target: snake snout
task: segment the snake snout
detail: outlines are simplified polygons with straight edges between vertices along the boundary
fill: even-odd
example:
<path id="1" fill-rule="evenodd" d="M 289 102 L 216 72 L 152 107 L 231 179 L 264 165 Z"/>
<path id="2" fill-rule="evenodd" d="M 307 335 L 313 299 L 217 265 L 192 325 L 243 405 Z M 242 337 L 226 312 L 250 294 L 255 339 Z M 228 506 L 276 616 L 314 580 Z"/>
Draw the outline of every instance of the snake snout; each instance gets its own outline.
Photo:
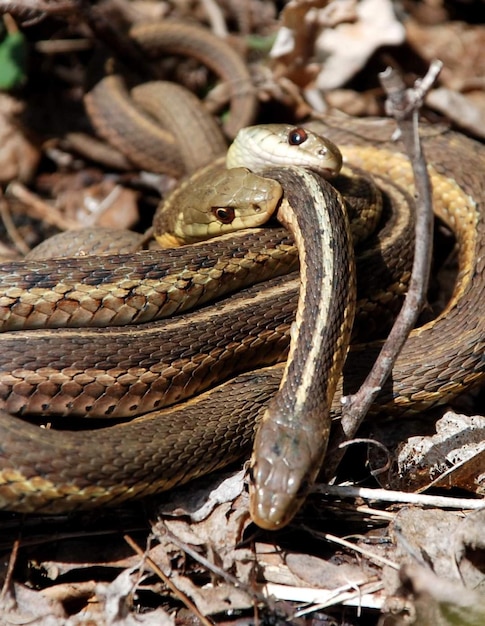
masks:
<path id="1" fill-rule="evenodd" d="M 263 462 L 252 465 L 250 473 L 250 510 L 253 521 L 260 527 L 266 530 L 277 530 L 287 525 L 293 518 L 303 503 L 307 494 L 307 486 L 296 485 L 289 473 L 284 471 L 284 467 L 279 466 L 276 474 L 274 466 Z M 265 480 L 264 475 L 268 473 L 267 478 L 272 480 Z"/>

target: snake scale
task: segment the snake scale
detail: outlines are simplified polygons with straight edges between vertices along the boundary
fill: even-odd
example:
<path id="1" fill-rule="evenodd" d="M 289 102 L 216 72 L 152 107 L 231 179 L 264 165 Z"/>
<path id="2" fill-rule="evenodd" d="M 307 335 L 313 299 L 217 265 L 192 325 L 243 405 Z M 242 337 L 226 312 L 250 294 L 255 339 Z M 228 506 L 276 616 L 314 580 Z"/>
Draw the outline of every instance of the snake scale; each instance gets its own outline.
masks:
<path id="1" fill-rule="evenodd" d="M 187 338 L 185 352 L 192 350 L 190 329 L 197 323 L 200 339 L 218 341 L 206 385 L 215 385 L 218 372 L 211 368 L 223 354 L 219 368 L 225 377 L 232 362 L 235 377 L 175 407 L 169 407 L 130 422 L 92 431 L 68 432 L 42 430 L 2 411 L 0 415 L 0 508 L 23 512 L 60 512 L 122 502 L 164 490 L 227 464 L 244 454 L 253 438 L 254 428 L 280 384 L 287 352 L 298 289 L 298 279 L 281 276 L 267 280 L 270 270 L 262 286 L 251 287 L 198 312 L 174 317 L 174 336 Z M 382 391 L 373 411 L 414 412 L 448 401 L 466 389 L 483 383 L 485 373 L 484 353 L 485 323 L 483 318 L 485 247 L 485 158 L 482 146 L 457 134 L 426 129 L 424 145 L 436 182 L 446 184 L 447 203 L 436 211 L 453 230 L 458 244 L 459 274 L 452 298 L 440 316 L 412 333 L 394 367 L 391 379 Z M 116 268 L 128 263 L 113 297 L 124 299 L 143 274 L 155 281 L 168 274 L 171 261 L 180 262 L 177 282 L 200 296 L 209 282 L 222 279 L 223 290 L 230 291 L 234 266 L 241 265 L 244 276 L 268 257 L 279 275 L 296 268 L 294 246 L 277 228 L 250 232 L 172 251 L 139 253 L 136 260 L 146 259 L 146 264 L 129 263 L 127 256 L 106 257 L 107 270 L 91 267 L 89 258 L 59 262 L 57 276 L 45 273 L 47 285 L 63 283 L 66 272 L 74 271 L 76 284 L 90 290 L 105 282 L 116 285 Z M 389 174 L 411 186 L 410 167 L 391 138 L 392 122 L 359 122 L 350 120 L 343 131 L 340 124 L 318 122 L 318 129 L 339 145 L 346 160 L 377 174 Z M 108 329 L 22 330 L 4 333 L 8 354 L 13 360 L 15 348 L 22 354 L 27 342 L 36 341 L 48 348 L 50 337 L 79 336 L 78 350 L 89 357 L 93 350 L 86 346 L 86 337 L 104 334 L 103 344 L 112 348 L 125 329 L 114 327 Z M 379 343 L 352 347 L 332 406 L 337 416 L 340 394 L 354 392 L 378 353 Z M 170 369 L 171 390 L 177 395 L 180 389 L 190 385 L 198 365 L 207 360 L 208 351 L 190 357 L 188 366 L 175 356 L 174 363 L 180 362 L 180 370 Z M 135 348 L 126 346 L 121 377 L 136 377 Z M 130 328 L 129 335 L 146 334 L 153 345 L 152 325 L 158 329 L 161 321 Z M 51 263 L 36 262 L 24 276 L 26 285 L 34 280 L 35 269 L 51 268 Z M 33 380 L 19 384 L 18 395 L 31 396 Z M 137 382 L 139 398 L 144 397 L 150 376 Z M 249 360 L 244 368 L 257 367 L 250 371 L 238 370 L 241 349 Z M 109 403 L 109 392 L 101 395 L 93 380 L 93 396 Z M 97 363 L 109 362 L 109 355 L 94 357 Z M 40 395 L 52 394 L 52 386 L 44 385 Z M 80 392 L 80 413 L 87 408 Z M 122 280 L 128 280 L 128 292 L 123 291 Z M 236 356 L 225 358 L 230 346 Z M 80 376 L 93 376 L 88 367 Z M 37 369 L 40 376 L 48 360 Z"/>

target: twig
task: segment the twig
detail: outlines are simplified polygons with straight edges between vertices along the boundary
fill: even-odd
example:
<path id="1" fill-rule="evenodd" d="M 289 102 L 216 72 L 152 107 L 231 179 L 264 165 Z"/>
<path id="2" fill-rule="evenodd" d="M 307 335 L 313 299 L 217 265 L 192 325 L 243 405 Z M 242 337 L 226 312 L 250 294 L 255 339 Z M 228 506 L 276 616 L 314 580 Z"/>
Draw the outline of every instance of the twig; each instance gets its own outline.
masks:
<path id="1" fill-rule="evenodd" d="M 20 539 L 15 539 L 10 555 L 7 568 L 5 575 L 3 584 L 2 589 L 0 595 L 0 607 L 4 603 L 11 586 L 13 574 L 17 559 L 20 546 Z"/>
<path id="2" fill-rule="evenodd" d="M 383 599 L 379 592 L 383 591 L 384 585 L 382 581 L 374 581 L 361 583 L 352 581 L 335 589 L 330 589 L 311 587 L 291 586 L 279 583 L 268 583 L 264 584 L 264 590 L 268 597 L 276 598 L 280 601 L 285 600 L 305 606 L 295 611 L 292 617 L 292 621 L 314 612 L 320 611 L 326 608 L 343 604 L 344 605 L 356 607 L 359 611 L 363 608 L 369 608 L 379 610 L 383 608 Z"/>
<path id="3" fill-rule="evenodd" d="M 326 467 L 327 477 L 332 476 L 344 452 L 336 449 L 344 439 L 353 437 L 391 372 L 396 359 L 402 348 L 420 313 L 425 302 L 432 258 L 433 218 L 431 185 L 419 137 L 418 122 L 418 113 L 424 97 L 436 79 L 441 68 L 441 62 L 435 62 L 422 80 L 416 82 L 414 89 L 407 90 L 401 78 L 394 70 L 389 68 L 379 76 L 388 96 L 386 103 L 387 113 L 395 117 L 403 144 L 411 162 L 415 184 L 416 206 L 416 239 L 413 265 L 408 293 L 400 312 L 388 337 L 384 344 L 376 361 L 360 389 L 355 394 L 342 397 L 342 411 L 341 428 L 332 444 L 335 448 Z"/>
<path id="4" fill-rule="evenodd" d="M 8 187 L 7 192 L 24 204 L 26 212 L 33 218 L 45 221 L 47 224 L 55 226 L 61 230 L 80 229 L 80 224 L 76 221 L 65 217 L 59 210 L 45 202 L 41 198 L 30 191 L 22 184 L 18 182 L 13 182 Z"/>
<path id="5" fill-rule="evenodd" d="M 303 524 L 303 529 L 310 533 L 313 536 L 324 540 L 350 549 L 364 556 L 370 560 L 381 565 L 386 565 L 398 571 L 400 567 L 397 563 L 370 551 L 365 548 L 329 533 L 322 533 L 304 525 Z"/>
<path id="6" fill-rule="evenodd" d="M 368 499 L 374 501 L 385 501 L 395 503 L 402 503 L 441 508 L 467 510 L 481 510 L 485 509 L 485 502 L 483 499 L 461 498 L 454 498 L 446 496 L 435 496 L 382 489 L 365 488 L 348 486 L 324 485 L 320 484 L 313 487 L 312 492 L 344 498 L 351 497 Z"/>
<path id="7" fill-rule="evenodd" d="M 27 255 L 30 249 L 20 234 L 13 220 L 7 203 L 2 192 L 0 190 L 0 216 L 5 227 L 7 233 L 17 249 L 22 255 Z"/>
<path id="8" fill-rule="evenodd" d="M 150 568 L 167 586 L 175 595 L 201 622 L 205 626 L 213 626 L 213 622 L 202 615 L 193 602 L 183 592 L 178 589 L 170 579 L 151 558 L 147 553 L 143 551 L 129 535 L 124 535 L 124 539 L 137 555 L 143 558 L 146 563 Z"/>
<path id="9" fill-rule="evenodd" d="M 210 571 L 238 589 L 242 590 L 257 602 L 262 602 L 266 604 L 267 600 L 262 594 L 258 593 L 247 585 L 243 583 L 234 576 L 230 574 L 210 561 L 177 537 L 177 536 L 170 532 L 166 526 L 162 526 L 163 531 L 160 530 L 160 524 L 152 527 L 152 532 L 160 539 L 163 534 L 176 546 Z"/>
<path id="10" fill-rule="evenodd" d="M 225 39 L 228 35 L 228 31 L 226 23 L 220 7 L 215 0 L 202 0 L 202 5 L 209 21 L 212 31 L 218 36 Z"/>

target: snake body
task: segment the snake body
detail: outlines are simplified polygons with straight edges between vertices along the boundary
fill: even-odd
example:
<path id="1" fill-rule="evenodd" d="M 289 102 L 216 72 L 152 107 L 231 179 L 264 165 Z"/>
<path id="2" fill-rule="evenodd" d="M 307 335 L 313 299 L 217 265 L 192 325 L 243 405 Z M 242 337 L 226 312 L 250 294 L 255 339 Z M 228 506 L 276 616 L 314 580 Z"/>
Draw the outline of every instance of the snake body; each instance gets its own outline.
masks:
<path id="1" fill-rule="evenodd" d="M 255 420 L 262 417 L 267 403 L 280 384 L 284 366 L 277 364 L 272 367 L 245 373 L 177 407 L 168 408 L 130 423 L 90 432 L 49 432 L 15 419 L 3 411 L 0 415 L 0 507 L 11 510 L 57 512 L 97 506 L 105 502 L 114 503 L 166 489 L 232 461 L 243 453 L 252 436 Z M 459 273 L 457 285 L 449 304 L 437 320 L 413 331 L 374 410 L 414 411 L 448 401 L 465 389 L 483 382 L 485 324 L 483 319 L 485 239 L 483 198 L 485 193 L 484 155 L 482 146 L 452 133 L 430 135 L 425 140 L 425 148 L 434 169 L 448 185 L 447 192 L 451 199 L 440 215 L 453 226 L 459 246 Z M 355 161 L 365 168 L 371 155 L 374 172 L 399 171 L 399 176 L 410 179 L 410 171 L 397 146 L 389 140 L 392 130 L 391 124 L 362 125 L 352 122 L 345 133 L 339 127 L 325 126 L 325 133 L 340 144 L 345 159 Z M 271 284 L 264 320 L 255 316 L 252 300 L 264 297 L 251 292 L 239 294 L 236 317 L 232 322 L 233 334 L 221 337 L 220 351 L 233 343 L 237 360 L 239 342 L 248 342 L 260 353 L 273 333 L 265 320 L 274 326 L 280 319 L 282 306 L 291 290 L 282 277 Z M 379 348 L 377 343 L 360 348 L 353 348 L 347 359 L 343 380 L 345 393 L 353 392 L 363 378 Z M 243 253 L 235 252 L 232 235 L 221 238 L 218 255 L 232 249 L 231 264 L 237 264 L 238 257 L 257 259 L 259 252 L 255 245 L 263 231 L 240 236 L 254 238 Z M 204 259 L 197 267 L 216 267 L 221 257 L 211 257 L 215 249 L 205 244 L 195 244 L 188 253 Z M 270 363 L 284 357 L 288 348 L 291 316 L 281 323 L 281 341 L 277 341 L 280 352 Z M 11 341 L 24 342 L 23 331 L 11 335 Z M 166 258 L 181 258 L 181 251 L 169 251 Z M 184 372 L 184 381 L 191 380 L 190 365 Z M 54 336 L 68 331 L 40 331 Z M 334 409 L 338 408 L 339 390 L 334 401 Z M 245 327 L 253 329 L 253 334 L 245 335 Z M 206 358 L 195 356 L 193 363 Z M 149 270 L 155 271 L 153 258 Z M 84 260 L 76 260 L 78 269 Z M 82 335 L 88 331 L 72 330 Z M 265 525 L 279 525 L 272 520 Z"/>
<path id="2" fill-rule="evenodd" d="M 85 98 L 85 104 L 91 120 L 98 133 L 119 150 L 140 168 L 179 177 L 210 163 L 227 151 L 224 134 L 211 115 L 194 95 L 182 86 L 165 81 L 153 81 L 136 86 L 130 91 L 120 73 L 116 72 L 103 77 L 90 88 Z M 252 123 L 257 109 L 257 97 L 246 63 L 229 44 L 206 29 L 190 24 L 167 20 L 160 23 L 138 25 L 130 30 L 129 36 L 149 60 L 157 60 L 169 54 L 188 56 L 202 63 L 224 82 L 229 91 L 230 115 L 223 126 L 227 136 L 233 138 L 239 129 Z"/>

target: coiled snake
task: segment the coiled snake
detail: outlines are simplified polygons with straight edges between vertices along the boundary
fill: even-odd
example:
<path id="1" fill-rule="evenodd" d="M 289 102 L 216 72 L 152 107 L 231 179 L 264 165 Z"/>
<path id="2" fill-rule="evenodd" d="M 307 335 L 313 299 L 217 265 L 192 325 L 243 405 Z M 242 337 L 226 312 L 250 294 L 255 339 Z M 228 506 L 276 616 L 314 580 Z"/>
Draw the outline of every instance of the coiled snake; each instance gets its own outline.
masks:
<path id="1" fill-rule="evenodd" d="M 26 397 L 42 414 L 53 401 L 59 413 L 91 413 L 94 406 L 106 414 L 146 412 L 156 407 L 162 394 L 171 403 L 214 384 L 219 376 L 228 374 L 229 363 L 233 363 L 235 378 L 180 405 L 105 429 L 77 432 L 45 431 L 2 412 L 0 416 L 0 507 L 9 510 L 58 512 L 121 502 L 170 488 L 240 458 L 252 439 L 254 426 L 278 388 L 285 365 L 277 364 L 287 353 L 298 282 L 284 277 L 271 279 L 262 287 L 250 287 L 229 299 L 190 315 L 185 313 L 171 321 L 162 343 L 175 349 L 169 365 L 164 366 L 160 343 L 154 344 L 159 322 L 123 328 L 20 330 L 0 335 L 5 358 L 0 379 L 1 396 L 8 411 L 22 413 Z M 453 296 L 440 317 L 413 332 L 394 367 L 391 379 L 379 396 L 379 407 L 397 412 L 415 411 L 450 400 L 466 388 L 483 383 L 485 322 L 483 318 L 485 229 L 484 225 L 485 169 L 484 149 L 478 144 L 452 133 L 428 132 L 423 144 L 434 174 L 436 199 L 442 196 L 440 185 L 446 186 L 447 203 L 437 212 L 454 230 L 459 248 L 459 274 Z M 245 285 L 252 270 L 270 259 L 271 271 L 281 274 L 296 267 L 295 250 L 290 238 L 278 229 L 258 230 L 238 236 L 227 235 L 215 241 L 163 253 L 138 253 L 132 261 L 126 255 L 107 257 L 103 268 L 89 259 L 61 260 L 54 271 L 51 262 L 37 261 L 4 268 L 13 283 L 5 286 L 0 305 L 14 314 L 13 328 L 35 311 L 36 324 L 44 312 L 35 307 L 43 284 L 53 296 L 43 309 L 63 311 L 58 315 L 69 318 L 75 300 L 87 317 L 91 304 L 82 309 L 88 293 L 98 290 L 91 302 L 126 302 L 133 311 L 132 322 L 146 321 L 160 303 L 150 305 L 147 283 L 137 291 L 141 273 L 154 285 L 168 278 L 169 288 L 158 297 L 173 311 L 181 307 L 169 294 L 174 285 L 186 291 L 192 301 L 211 297 L 204 292 L 211 281 L 221 285 L 222 292 L 231 290 L 235 273 L 239 272 Z M 410 170 L 397 145 L 391 142 L 392 124 L 381 121 L 374 124 L 348 123 L 346 130 L 322 124 L 325 133 L 341 147 L 345 159 L 375 173 L 393 174 L 410 186 Z M 346 393 L 354 391 L 378 352 L 378 344 L 351 348 L 342 377 Z M 17 291 L 36 282 L 38 286 L 30 291 L 30 301 L 12 303 Z M 256 520 L 269 528 L 289 520 L 292 512 L 280 519 Z M 286 485 L 293 484 L 292 467 L 288 466 L 281 487 L 284 501 Z M 197 338 L 208 345 L 199 352 L 195 348 L 194 328 L 198 328 Z M 17 355 L 23 356 L 29 347 L 33 356 L 17 367 Z M 110 325 L 118 313 L 105 313 L 99 317 Z M 50 370 L 57 357 L 61 364 L 49 380 Z M 265 439 L 262 454 L 277 445 Z M 337 411 L 341 388 L 335 395 L 333 406 Z M 310 369 L 321 365 L 312 355 Z M 318 463 L 310 462 L 312 475 L 318 470 Z M 61 407 L 63 394 L 70 397 Z M 321 461 L 323 442 L 317 455 Z M 74 272 L 71 282 L 65 275 Z"/>

